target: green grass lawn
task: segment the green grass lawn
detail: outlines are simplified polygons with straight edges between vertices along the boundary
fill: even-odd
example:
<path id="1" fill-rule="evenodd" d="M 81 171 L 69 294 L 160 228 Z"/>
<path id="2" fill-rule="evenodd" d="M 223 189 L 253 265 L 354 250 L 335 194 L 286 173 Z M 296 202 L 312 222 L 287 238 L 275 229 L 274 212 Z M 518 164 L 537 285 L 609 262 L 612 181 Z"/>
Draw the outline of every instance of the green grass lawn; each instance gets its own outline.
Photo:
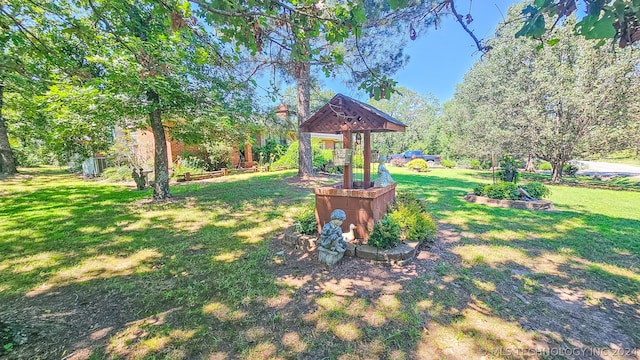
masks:
<path id="1" fill-rule="evenodd" d="M 585 350 L 640 347 L 640 192 L 561 186 L 551 186 L 556 212 L 539 212 L 494 208 L 464 202 L 462 196 L 491 177 L 487 172 L 441 169 L 421 174 L 390 168 L 400 189 L 415 191 L 425 200 L 440 229 L 437 242 L 406 268 L 388 268 L 349 258 L 330 270 L 316 264 L 307 254 L 287 250 L 282 256 L 276 234 L 291 225 L 293 216 L 314 200 L 309 188 L 289 180 L 294 171 L 248 174 L 172 186 L 174 200 L 164 203 L 149 203 L 150 190 L 139 192 L 125 186 L 82 180 L 54 168 L 24 169 L 22 175 L 0 181 L 0 358 L 91 358 L 248 359 L 481 358 L 525 358 L 522 349 L 578 348 Z M 2 331 L 24 334 L 25 341 L 3 335 Z"/>

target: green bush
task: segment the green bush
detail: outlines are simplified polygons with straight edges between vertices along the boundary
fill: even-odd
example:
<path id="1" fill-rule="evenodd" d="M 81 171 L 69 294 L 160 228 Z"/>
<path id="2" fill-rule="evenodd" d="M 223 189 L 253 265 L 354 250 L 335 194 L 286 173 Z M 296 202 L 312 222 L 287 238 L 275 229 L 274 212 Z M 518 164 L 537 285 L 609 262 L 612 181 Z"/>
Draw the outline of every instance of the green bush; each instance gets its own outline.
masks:
<path id="1" fill-rule="evenodd" d="M 395 204 L 391 206 L 389 216 L 393 220 L 400 226 L 400 239 L 408 241 L 417 241 L 421 242 L 434 240 L 437 229 L 434 221 L 425 210 L 424 206 L 414 193 L 399 192 Z"/>
<path id="2" fill-rule="evenodd" d="M 549 196 L 551 192 L 550 189 L 543 184 L 538 182 L 531 182 L 520 186 L 532 197 L 538 199 L 544 198 Z"/>
<path id="3" fill-rule="evenodd" d="M 231 159 L 233 151 L 233 147 L 228 145 L 224 143 L 218 143 L 214 144 L 204 144 L 206 150 L 207 164 L 206 166 L 207 170 L 218 170 L 222 168 L 231 168 Z"/>
<path id="4" fill-rule="evenodd" d="M 124 166 L 111 167 L 105 168 L 101 176 L 106 180 L 118 182 L 119 181 L 133 181 L 132 175 L 132 169 L 128 166 L 122 165 Z"/>
<path id="5" fill-rule="evenodd" d="M 518 160 L 509 155 L 506 155 L 501 158 L 500 163 L 501 170 L 497 173 L 501 180 L 505 182 L 510 182 L 517 183 L 520 177 L 518 170 L 521 166 Z"/>
<path id="6" fill-rule="evenodd" d="M 478 196 L 483 196 L 485 195 L 485 191 L 484 190 L 487 185 L 483 184 L 479 184 L 473 189 L 473 193 Z"/>
<path id="7" fill-rule="evenodd" d="M 384 217 L 375 223 L 372 233 L 367 241 L 369 245 L 387 249 L 396 246 L 400 240 L 400 225 L 388 215 L 385 215 Z"/>
<path id="8" fill-rule="evenodd" d="M 172 173 L 172 177 L 182 175 L 188 172 L 191 174 L 203 174 L 206 170 L 206 161 L 201 158 L 197 156 L 186 156 L 182 155 L 178 156 Z"/>
<path id="9" fill-rule="evenodd" d="M 317 233 L 317 224 L 315 214 L 315 209 L 312 207 L 306 209 L 298 215 L 294 217 L 295 231 L 301 234 L 312 235 Z"/>
<path id="10" fill-rule="evenodd" d="M 469 165 L 471 169 L 475 169 L 477 170 L 482 169 L 482 165 L 481 161 L 476 159 L 472 159 L 469 164 Z"/>
<path id="11" fill-rule="evenodd" d="M 408 162 L 407 161 L 406 167 L 410 169 L 419 171 L 420 172 L 424 172 L 428 171 L 429 167 L 428 163 L 423 159 L 414 159 Z"/>
<path id="12" fill-rule="evenodd" d="M 539 167 L 539 170 L 543 170 L 548 171 L 552 170 L 552 165 L 548 162 L 544 161 L 546 162 L 542 162 Z"/>
<path id="13" fill-rule="evenodd" d="M 562 173 L 567 175 L 570 176 L 575 176 L 576 174 L 579 169 L 577 166 L 569 164 L 564 164 L 562 169 Z"/>
<path id="14" fill-rule="evenodd" d="M 299 154 L 298 152 L 299 146 L 298 140 L 289 145 L 289 146 L 284 154 L 277 160 L 273 164 L 273 166 L 281 166 L 289 168 L 298 168 Z M 325 150 L 321 149 L 321 141 L 314 141 L 312 143 L 312 158 L 313 166 L 319 169 L 330 160 L 332 160 L 333 156 L 332 150 Z"/>
<path id="15" fill-rule="evenodd" d="M 512 182 L 506 182 L 502 181 L 494 184 L 486 185 L 483 190 L 483 195 L 492 199 L 497 199 L 518 200 L 520 196 L 517 185 Z"/>
<path id="16" fill-rule="evenodd" d="M 448 168 L 453 168 L 457 165 L 455 161 L 446 159 L 444 159 L 441 161 L 441 165 Z"/>
<path id="17" fill-rule="evenodd" d="M 267 140 L 264 146 L 257 146 L 253 147 L 253 157 L 256 161 L 260 161 L 260 155 L 262 152 L 262 163 L 265 164 L 270 162 L 270 155 L 273 154 L 274 156 L 274 160 L 278 160 L 282 155 L 284 155 L 287 149 L 287 145 L 283 145 L 278 143 L 273 140 Z"/>

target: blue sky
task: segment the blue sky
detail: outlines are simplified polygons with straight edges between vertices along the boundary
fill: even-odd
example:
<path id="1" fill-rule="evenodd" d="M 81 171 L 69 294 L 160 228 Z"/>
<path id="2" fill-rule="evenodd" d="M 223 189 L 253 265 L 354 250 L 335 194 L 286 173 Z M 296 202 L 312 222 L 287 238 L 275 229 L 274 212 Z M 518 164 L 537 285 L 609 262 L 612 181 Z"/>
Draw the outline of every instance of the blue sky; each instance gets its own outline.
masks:
<path id="1" fill-rule="evenodd" d="M 409 63 L 392 77 L 398 82 L 398 86 L 402 86 L 423 94 L 432 94 L 442 103 L 452 98 L 456 85 L 462 81 L 464 75 L 480 56 L 472 39 L 452 17 L 447 17 L 438 29 L 431 29 L 425 34 L 410 42 L 406 50 L 410 57 Z M 477 0 L 472 3 L 471 14 L 474 20 L 469 26 L 474 32 L 478 38 L 488 38 L 492 36 L 497 25 L 506 14 L 509 6 L 519 1 L 511 0 Z M 347 88 L 339 82 L 326 79 L 325 84 L 328 88 L 341 93 L 364 100 L 364 94 Z M 468 10 L 468 1 L 458 1 L 456 8 L 460 14 L 465 14 Z"/>

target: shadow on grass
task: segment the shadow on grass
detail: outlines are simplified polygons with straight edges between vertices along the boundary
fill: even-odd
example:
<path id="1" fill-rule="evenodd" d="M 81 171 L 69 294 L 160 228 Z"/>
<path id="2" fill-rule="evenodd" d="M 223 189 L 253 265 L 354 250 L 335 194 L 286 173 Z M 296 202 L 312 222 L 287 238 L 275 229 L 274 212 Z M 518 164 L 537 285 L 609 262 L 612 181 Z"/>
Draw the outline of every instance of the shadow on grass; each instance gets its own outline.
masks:
<path id="1" fill-rule="evenodd" d="M 472 181 L 473 173 L 456 172 L 450 177 L 443 173 L 419 181 L 415 175 L 401 174 L 398 178 L 404 188 L 419 192 L 431 200 L 430 209 L 452 240 L 447 252 L 452 258 L 445 262 L 441 275 L 448 276 L 455 286 L 446 286 L 447 291 L 456 291 L 456 286 L 465 289 L 472 298 L 467 302 L 457 301 L 457 311 L 461 313 L 480 302 L 505 321 L 519 322 L 520 326 L 544 333 L 548 343 L 563 347 L 576 347 L 592 351 L 615 344 L 627 348 L 637 348 L 640 344 L 640 318 L 637 311 L 640 300 L 640 222 L 635 215 L 620 210 L 617 216 L 608 216 L 590 211 L 617 207 L 601 190 L 583 189 L 582 197 L 596 197 L 579 211 L 568 210 L 576 207 L 563 205 L 559 211 L 543 212 L 496 208 L 467 203 L 460 199 L 461 195 L 477 184 Z M 484 182 L 485 177 L 474 177 Z M 563 191 L 561 187 L 553 191 Z"/>
<path id="2" fill-rule="evenodd" d="M 290 224 L 290 218 L 312 198 L 309 189 L 287 183 L 290 173 L 260 174 L 175 186 L 171 191 L 178 199 L 161 205 L 141 201 L 150 195 L 101 184 L 80 182 L 68 177 L 47 182 L 40 190 L 34 177 L 34 188 L 0 198 L 1 205 L 11 211 L 0 214 L 0 225 L 9 232 L 0 234 L 0 317 L 31 326 L 30 340 L 7 357 L 62 357 L 69 353 L 79 358 L 274 358 L 433 358 L 486 356 L 525 358 L 496 354 L 496 350 L 576 346 L 585 349 L 638 346 L 637 304 L 640 225 L 637 220 L 596 214 L 585 209 L 538 213 L 529 211 L 491 208 L 465 202 L 460 198 L 482 180 L 474 172 L 436 171 L 425 175 L 402 172 L 393 175 L 402 189 L 414 190 L 429 201 L 429 208 L 442 230 L 432 250 L 405 268 L 387 268 L 348 258 L 335 268 L 325 269 L 303 253 L 275 254 L 266 242 Z M 58 186 L 59 195 L 50 192 L 49 186 Z"/>

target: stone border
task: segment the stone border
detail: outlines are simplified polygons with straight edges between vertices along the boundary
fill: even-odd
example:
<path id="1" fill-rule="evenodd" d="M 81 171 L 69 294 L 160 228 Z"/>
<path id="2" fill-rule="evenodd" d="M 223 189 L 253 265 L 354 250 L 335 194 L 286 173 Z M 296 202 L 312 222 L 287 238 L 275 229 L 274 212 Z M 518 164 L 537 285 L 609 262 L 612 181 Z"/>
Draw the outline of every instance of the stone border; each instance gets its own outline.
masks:
<path id="1" fill-rule="evenodd" d="M 470 193 L 463 197 L 463 199 L 469 202 L 479 204 L 486 205 L 494 207 L 509 208 L 527 210 L 548 211 L 553 210 L 553 203 L 548 200 L 536 200 L 532 201 L 514 200 L 504 200 L 492 199 L 487 197 L 479 196 Z"/>
<path id="2" fill-rule="evenodd" d="M 353 257 L 382 263 L 390 265 L 397 265 L 402 266 L 412 261 L 418 251 L 419 242 L 402 243 L 391 249 L 383 249 L 367 245 L 363 245 L 348 243 L 344 256 Z M 317 250 L 316 243 L 317 237 L 306 235 L 296 233 L 293 229 L 289 229 L 284 232 L 283 243 L 288 246 L 304 251 L 311 252 Z"/>

